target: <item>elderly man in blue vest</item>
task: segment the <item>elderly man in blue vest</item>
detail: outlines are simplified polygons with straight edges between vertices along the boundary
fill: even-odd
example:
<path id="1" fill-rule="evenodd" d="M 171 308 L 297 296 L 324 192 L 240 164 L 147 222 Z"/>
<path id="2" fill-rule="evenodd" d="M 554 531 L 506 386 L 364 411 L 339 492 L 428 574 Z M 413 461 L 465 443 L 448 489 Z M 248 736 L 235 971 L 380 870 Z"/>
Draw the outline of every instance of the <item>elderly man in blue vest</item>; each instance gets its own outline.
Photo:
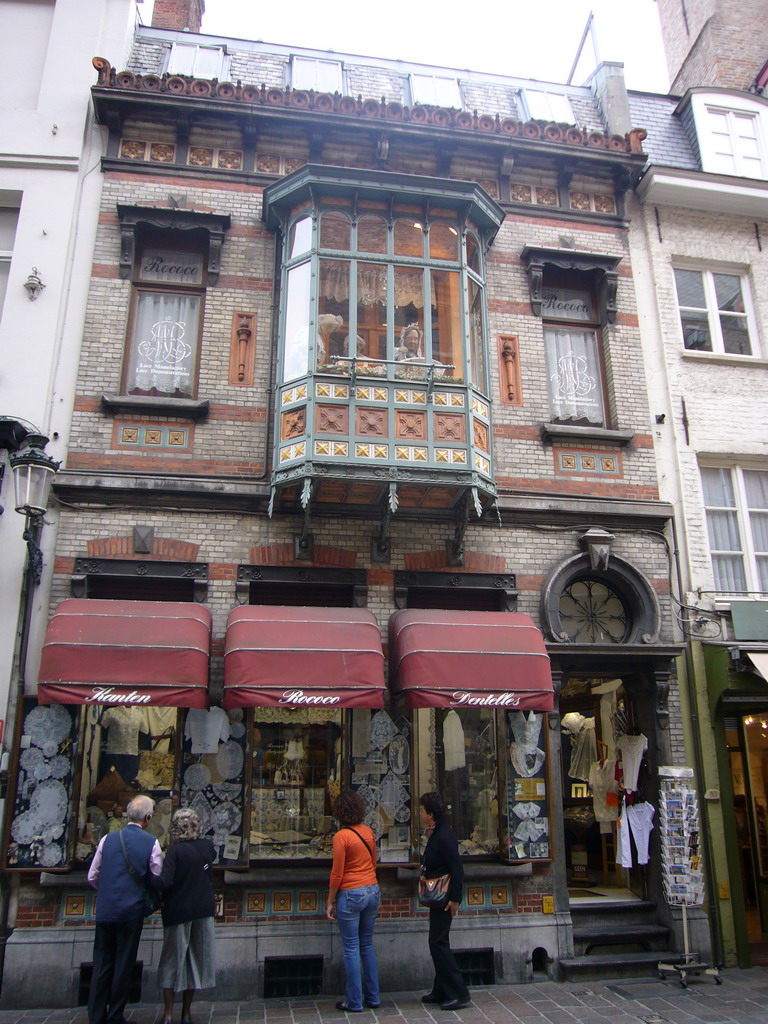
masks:
<path id="1" fill-rule="evenodd" d="M 126 807 L 127 824 L 121 831 L 108 833 L 98 844 L 88 875 L 88 880 L 98 891 L 96 902 L 96 924 L 93 954 L 93 970 L 88 1007 L 89 1024 L 122 1024 L 144 919 L 146 885 L 150 874 L 160 876 L 164 857 L 156 838 L 145 831 L 152 818 L 155 803 L 147 796 L 136 796 Z"/>

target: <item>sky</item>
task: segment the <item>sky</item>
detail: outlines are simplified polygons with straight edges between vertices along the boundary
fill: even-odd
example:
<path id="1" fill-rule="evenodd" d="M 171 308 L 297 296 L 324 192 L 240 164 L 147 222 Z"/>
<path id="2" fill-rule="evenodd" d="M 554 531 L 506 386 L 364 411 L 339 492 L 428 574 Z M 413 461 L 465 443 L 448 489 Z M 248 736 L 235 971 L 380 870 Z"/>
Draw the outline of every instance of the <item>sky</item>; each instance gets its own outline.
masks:
<path id="1" fill-rule="evenodd" d="M 655 0 L 503 0 L 492 0 L 478 8 L 464 0 L 387 0 L 380 4 L 339 0 L 323 3 L 311 0 L 264 4 L 249 0 L 204 0 L 203 33 L 378 57 L 555 82 L 566 82 L 590 11 L 594 11 L 599 60 L 624 62 L 627 85 L 633 89 L 657 92 L 668 92 L 668 80 Z M 589 41 L 573 84 L 580 85 L 595 63 Z M 142 20 L 151 23 L 151 2 L 143 3 Z M 473 9 L 480 15 L 474 24 L 469 18 Z"/>

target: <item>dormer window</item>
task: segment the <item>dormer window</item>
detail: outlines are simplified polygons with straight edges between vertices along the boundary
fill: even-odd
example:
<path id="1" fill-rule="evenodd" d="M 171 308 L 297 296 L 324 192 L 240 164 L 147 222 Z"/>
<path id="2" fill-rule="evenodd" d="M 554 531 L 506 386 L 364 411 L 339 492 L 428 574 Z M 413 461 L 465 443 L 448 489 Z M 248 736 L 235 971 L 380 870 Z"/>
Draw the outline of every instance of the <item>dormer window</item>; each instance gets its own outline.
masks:
<path id="1" fill-rule="evenodd" d="M 765 99 L 747 94 L 699 89 L 694 91 L 677 109 L 683 121 L 695 134 L 701 159 L 701 168 L 704 172 L 758 179 L 768 179 L 768 103 Z M 688 104 L 693 113 L 693 119 L 686 117 L 685 111 Z"/>
<path id="2" fill-rule="evenodd" d="M 542 120 L 549 122 L 574 124 L 575 120 L 569 99 L 564 94 L 527 89 L 523 93 L 524 102 L 529 119 Z"/>
<path id="3" fill-rule="evenodd" d="M 412 74 L 411 79 L 411 91 L 413 103 L 450 108 L 462 108 L 462 100 L 458 80 L 454 77 L 447 77 L 430 75 Z"/>
<path id="4" fill-rule="evenodd" d="M 224 63 L 225 49 L 220 46 L 206 46 L 187 43 L 174 43 L 168 60 L 167 73 L 174 75 L 183 75 L 204 79 L 221 78 L 224 71 Z"/>
<path id="5" fill-rule="evenodd" d="M 291 85 L 293 89 L 308 90 L 324 93 L 343 92 L 342 69 L 342 62 L 294 56 L 291 63 Z"/>

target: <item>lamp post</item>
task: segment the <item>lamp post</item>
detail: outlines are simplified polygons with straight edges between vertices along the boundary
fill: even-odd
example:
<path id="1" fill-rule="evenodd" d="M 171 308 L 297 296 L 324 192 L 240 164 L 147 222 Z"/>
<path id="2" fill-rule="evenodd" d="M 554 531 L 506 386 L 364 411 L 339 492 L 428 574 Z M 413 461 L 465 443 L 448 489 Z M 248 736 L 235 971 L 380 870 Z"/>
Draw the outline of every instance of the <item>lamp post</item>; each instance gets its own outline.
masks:
<path id="1" fill-rule="evenodd" d="M 41 582 L 43 563 L 40 542 L 51 483 L 60 464 L 44 451 L 49 439 L 29 422 L 6 416 L 0 416 L 0 449 L 7 449 L 9 462 L 14 479 L 15 510 L 26 518 L 22 536 L 27 545 L 27 556 L 22 580 L 15 660 L 18 667 L 18 678 L 15 693 L 10 692 L 6 714 L 8 721 L 7 735 L 13 736 L 14 722 L 24 696 L 27 658 L 33 603 L 34 589 Z M 6 944 L 9 932 L 10 889 L 7 879 L 3 878 L 0 893 L 0 986 L 3 976 Z"/>

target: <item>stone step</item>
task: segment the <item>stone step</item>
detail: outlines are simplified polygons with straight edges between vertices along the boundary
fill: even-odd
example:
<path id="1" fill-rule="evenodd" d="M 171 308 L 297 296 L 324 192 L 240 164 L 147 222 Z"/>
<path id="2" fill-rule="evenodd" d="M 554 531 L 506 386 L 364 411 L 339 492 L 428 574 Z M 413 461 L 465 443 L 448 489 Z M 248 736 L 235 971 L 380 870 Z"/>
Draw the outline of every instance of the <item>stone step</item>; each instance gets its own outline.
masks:
<path id="1" fill-rule="evenodd" d="M 559 961 L 561 979 L 568 981 L 577 981 L 636 976 L 653 976 L 658 974 L 658 963 L 675 964 L 684 960 L 682 955 L 666 950 L 647 952 L 625 953 L 616 952 L 604 955 L 592 954 L 564 958 Z"/>
<path id="2" fill-rule="evenodd" d="M 573 931 L 574 947 L 582 947 L 582 953 L 589 954 L 592 948 L 606 946 L 613 947 L 626 944 L 640 945 L 650 951 L 654 945 L 669 943 L 669 927 L 651 922 L 637 922 L 631 924 L 621 925 L 617 924 L 610 928 L 604 924 L 575 925 Z"/>

